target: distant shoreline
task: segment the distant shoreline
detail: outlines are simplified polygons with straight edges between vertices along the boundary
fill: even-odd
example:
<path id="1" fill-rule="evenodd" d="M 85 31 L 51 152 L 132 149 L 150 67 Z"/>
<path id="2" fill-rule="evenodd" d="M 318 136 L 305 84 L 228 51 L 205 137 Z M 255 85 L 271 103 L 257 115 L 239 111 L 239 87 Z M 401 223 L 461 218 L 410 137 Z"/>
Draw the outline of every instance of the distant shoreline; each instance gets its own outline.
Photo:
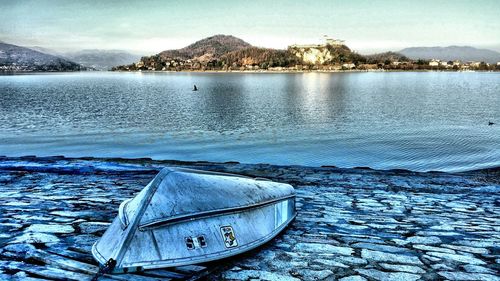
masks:
<path id="1" fill-rule="evenodd" d="M 284 70 L 280 71 L 274 70 L 233 70 L 229 71 L 219 70 L 191 71 L 187 70 L 177 71 L 147 70 L 125 71 L 124 70 L 106 71 L 107 72 L 134 73 L 355 73 L 378 72 L 500 72 L 500 70 L 474 70 L 470 71 L 452 70 L 390 70 L 379 69 L 375 70 Z"/>
<path id="2" fill-rule="evenodd" d="M 28 162 L 51 163 L 61 161 L 74 162 L 83 162 L 114 163 L 137 165 L 142 166 L 147 169 L 156 169 L 153 167 L 169 165 L 179 166 L 214 165 L 233 165 L 250 166 L 254 167 L 263 166 L 275 168 L 294 168 L 306 170 L 309 169 L 329 169 L 338 171 L 351 172 L 370 171 L 374 173 L 418 174 L 457 174 L 480 173 L 500 173 L 500 166 L 488 167 L 476 169 L 457 171 L 444 171 L 436 170 L 418 171 L 401 168 L 377 169 L 366 166 L 346 167 L 340 167 L 333 165 L 322 165 L 318 166 L 289 164 L 255 163 L 242 163 L 238 161 L 221 161 L 189 160 L 163 159 L 155 159 L 148 157 L 129 158 L 123 157 L 95 157 L 91 156 L 73 157 L 69 157 L 61 155 L 47 156 L 26 155 L 22 156 L 10 156 L 0 155 L 0 169 L 4 169 L 32 171 L 44 171 L 44 167 L 34 166 L 23 166 L 23 162 Z"/>
<path id="3" fill-rule="evenodd" d="M 261 74 L 270 73 L 274 74 L 279 73 L 293 74 L 296 73 L 361 73 L 374 72 L 378 73 L 397 72 L 428 72 L 465 73 L 469 72 L 494 73 L 499 73 L 500 70 L 474 70 L 470 71 L 452 70 L 387 70 L 379 69 L 377 70 L 285 70 L 281 71 L 273 70 L 233 70 L 229 71 L 221 70 L 189 71 L 190 70 L 174 71 L 148 70 L 125 71 L 121 70 L 87 71 L 37 71 L 39 72 L 31 71 L 1 72 L 0 71 L 0 76 L 23 75 L 49 74 L 68 73 L 229 73 L 263 73 Z"/>

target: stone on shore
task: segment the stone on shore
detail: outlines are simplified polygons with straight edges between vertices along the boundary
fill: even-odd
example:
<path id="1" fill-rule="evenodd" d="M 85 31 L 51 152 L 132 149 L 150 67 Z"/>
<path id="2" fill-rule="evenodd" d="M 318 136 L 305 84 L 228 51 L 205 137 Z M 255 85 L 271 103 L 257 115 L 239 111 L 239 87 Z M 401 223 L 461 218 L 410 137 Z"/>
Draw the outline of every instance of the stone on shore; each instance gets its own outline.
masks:
<path id="1" fill-rule="evenodd" d="M 381 244 L 361 243 L 356 243 L 352 245 L 352 247 L 357 248 L 367 249 L 376 251 L 380 251 L 392 253 L 399 253 L 406 252 L 410 251 L 406 248 L 391 246 Z"/>
<path id="2" fill-rule="evenodd" d="M 438 244 L 442 242 L 442 241 L 439 237 L 433 236 L 413 236 L 406 239 L 406 242 L 416 244 Z"/>
<path id="3" fill-rule="evenodd" d="M 481 265 L 486 264 L 486 262 L 480 259 L 466 255 L 453 254 L 438 252 L 429 252 L 426 254 L 440 258 L 444 258 L 445 259 L 454 261 L 464 263 L 475 265 Z"/>
<path id="4" fill-rule="evenodd" d="M 74 232 L 74 228 L 73 227 L 69 225 L 51 224 L 31 224 L 27 229 L 28 232 L 32 232 L 51 233 L 70 233 Z"/>
<path id="5" fill-rule="evenodd" d="M 443 247 L 444 247 L 458 251 L 467 252 L 477 254 L 489 254 L 489 250 L 484 248 L 474 247 L 465 246 L 455 245 L 443 245 Z"/>
<path id="6" fill-rule="evenodd" d="M 11 244 L 4 247 L 4 250 L 16 253 L 24 254 L 33 251 L 37 250 L 36 249 L 33 245 L 29 244 Z"/>
<path id="7" fill-rule="evenodd" d="M 432 246 L 416 244 L 412 246 L 413 248 L 424 251 L 444 252 L 447 253 L 455 254 L 455 252 L 454 250 L 445 248 Z"/>
<path id="8" fill-rule="evenodd" d="M 258 270 L 241 270 L 239 271 L 230 271 L 223 273 L 223 277 L 227 280 L 246 280 L 255 279 L 269 281 L 298 281 L 302 280 L 291 276 L 266 271 Z"/>
<path id="9" fill-rule="evenodd" d="M 313 262 L 323 265 L 321 266 L 327 268 L 334 267 L 345 268 L 349 268 L 349 266 L 334 260 L 322 259 L 318 259 L 313 261 Z"/>
<path id="10" fill-rule="evenodd" d="M 396 264 L 380 263 L 379 265 L 383 268 L 387 270 L 405 272 L 418 274 L 422 274 L 426 272 L 425 270 L 421 268 L 416 266 L 404 265 L 400 264 Z"/>
<path id="11" fill-rule="evenodd" d="M 419 275 L 410 273 L 398 272 L 383 272 L 378 270 L 372 269 L 358 269 L 354 270 L 356 271 L 362 275 L 372 278 L 379 281 L 415 281 L 420 279 L 422 277 Z"/>
<path id="12" fill-rule="evenodd" d="M 79 227 L 82 233 L 91 234 L 92 234 L 105 231 L 109 226 L 111 224 L 107 222 L 83 222 L 79 224 Z"/>
<path id="13" fill-rule="evenodd" d="M 482 266 L 474 265 L 466 265 L 462 267 L 468 272 L 471 273 L 480 273 L 495 274 L 495 271 L 492 269 L 487 268 Z"/>
<path id="14" fill-rule="evenodd" d="M 332 275 L 334 273 L 330 270 L 326 270 L 328 269 L 322 270 L 318 270 L 302 269 L 298 269 L 294 272 L 298 273 L 302 280 L 323 280 Z"/>
<path id="15" fill-rule="evenodd" d="M 327 244 L 311 243 L 299 243 L 294 247 L 295 251 L 300 251 L 312 253 L 333 254 L 345 255 L 348 256 L 352 255 L 353 251 L 353 249 L 348 247 L 340 247 Z"/>
<path id="16" fill-rule="evenodd" d="M 333 259 L 336 261 L 342 263 L 353 265 L 364 265 L 368 263 L 367 260 L 361 258 L 348 256 L 338 256 Z"/>
<path id="17" fill-rule="evenodd" d="M 77 217 L 92 216 L 93 214 L 92 212 L 88 211 L 54 211 L 50 213 L 52 215 L 75 218 Z"/>
<path id="18" fill-rule="evenodd" d="M 42 233 L 34 233 L 28 232 L 16 237 L 15 238 L 15 239 L 9 242 L 9 244 L 22 243 L 32 243 L 30 244 L 37 243 L 57 243 L 61 240 L 60 239 L 54 235 L 50 234 Z"/>
<path id="19" fill-rule="evenodd" d="M 458 272 L 451 272 L 447 271 L 445 272 L 438 272 L 439 275 L 449 280 L 456 281 L 481 280 L 479 281 L 499 281 L 500 279 L 498 276 L 489 274 L 472 273 Z"/>
<path id="20" fill-rule="evenodd" d="M 366 281 L 367 279 L 361 276 L 357 275 L 351 275 L 353 276 L 344 277 L 338 280 L 341 281 Z"/>
<path id="21" fill-rule="evenodd" d="M 371 260 L 379 262 L 393 262 L 405 264 L 423 265 L 423 264 L 419 259 L 417 256 L 412 256 L 400 254 L 395 254 L 377 251 L 367 250 L 368 249 L 363 249 L 361 253 L 361 255 L 364 259 Z"/>

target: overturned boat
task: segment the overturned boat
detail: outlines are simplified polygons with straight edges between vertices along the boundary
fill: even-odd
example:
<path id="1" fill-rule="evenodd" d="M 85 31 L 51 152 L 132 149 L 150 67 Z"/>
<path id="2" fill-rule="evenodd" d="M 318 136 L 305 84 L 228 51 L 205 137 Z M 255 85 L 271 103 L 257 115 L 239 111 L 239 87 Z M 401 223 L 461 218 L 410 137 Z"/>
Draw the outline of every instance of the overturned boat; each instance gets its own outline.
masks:
<path id="1" fill-rule="evenodd" d="M 119 208 L 119 213 L 101 239 L 92 246 L 92 255 L 102 265 L 113 263 L 112 272 L 129 272 L 207 262 L 232 256 L 252 249 L 269 241 L 287 226 L 295 216 L 295 192 L 292 186 L 263 179 L 228 174 L 177 168 L 164 168 L 145 188 L 132 199 L 124 201 Z"/>

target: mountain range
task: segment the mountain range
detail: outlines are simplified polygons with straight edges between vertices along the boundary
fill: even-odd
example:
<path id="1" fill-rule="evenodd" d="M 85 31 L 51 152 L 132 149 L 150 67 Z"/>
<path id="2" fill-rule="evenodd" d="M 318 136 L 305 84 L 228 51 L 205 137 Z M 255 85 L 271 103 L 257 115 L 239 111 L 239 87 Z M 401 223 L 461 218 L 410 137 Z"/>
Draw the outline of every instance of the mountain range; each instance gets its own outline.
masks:
<path id="1" fill-rule="evenodd" d="M 129 64 L 135 62 L 139 60 L 141 56 L 132 54 L 128 52 L 120 50 L 109 50 L 89 49 L 75 52 L 70 52 L 61 54 L 63 57 L 80 64 L 86 67 L 89 67 L 98 70 L 109 70 L 113 67 L 119 65 Z"/>
<path id="2" fill-rule="evenodd" d="M 10 44 L 0 42 L 0 71 L 77 71 L 86 69 L 79 64 L 53 55 L 47 54 L 31 49 Z"/>
<path id="3" fill-rule="evenodd" d="M 96 49 L 88 50 L 84 50 L 73 52 L 61 52 L 39 46 L 25 47 L 0 42 L 0 71 L 31 71 L 35 72 L 52 71 L 69 71 L 92 70 L 110 70 L 113 66 L 127 64 L 134 62 L 140 59 L 140 55 L 135 55 L 125 51 L 119 50 L 100 50 Z"/>
<path id="4" fill-rule="evenodd" d="M 398 52 L 412 59 L 423 59 L 427 60 L 432 59 L 437 59 L 445 61 L 460 60 L 465 62 L 468 61 L 473 61 L 493 63 L 500 62 L 500 53 L 492 50 L 486 49 L 480 49 L 468 46 L 450 46 L 446 47 L 413 47 L 403 49 Z"/>
<path id="5" fill-rule="evenodd" d="M 40 52 L 63 58 L 77 63 L 88 68 L 99 70 L 109 70 L 114 66 L 132 63 L 139 60 L 141 56 L 130 53 L 126 51 L 120 50 L 85 49 L 83 50 L 71 52 L 62 52 L 38 46 L 29 47 L 29 48 Z"/>

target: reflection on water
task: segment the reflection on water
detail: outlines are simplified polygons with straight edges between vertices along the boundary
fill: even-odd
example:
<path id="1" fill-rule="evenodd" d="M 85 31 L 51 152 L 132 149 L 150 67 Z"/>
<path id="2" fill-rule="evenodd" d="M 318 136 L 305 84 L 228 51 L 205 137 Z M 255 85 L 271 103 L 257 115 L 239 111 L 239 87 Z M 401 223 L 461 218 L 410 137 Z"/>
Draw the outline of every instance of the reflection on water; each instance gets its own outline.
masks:
<path id="1" fill-rule="evenodd" d="M 292 74 L 141 73 L 92 73 L 0 76 L 0 154 L 11 156 L 32 154 L 40 155 L 146 157 L 169 159 L 223 161 L 235 160 L 239 162 L 313 165 L 366 166 L 377 168 L 404 168 L 416 170 L 441 170 L 454 171 L 496 166 L 500 165 L 500 125 L 487 126 L 490 120 L 500 123 L 500 75 L 496 73 L 413 73 L 314 73 Z M 194 84 L 198 85 L 199 91 L 191 91 Z"/>

